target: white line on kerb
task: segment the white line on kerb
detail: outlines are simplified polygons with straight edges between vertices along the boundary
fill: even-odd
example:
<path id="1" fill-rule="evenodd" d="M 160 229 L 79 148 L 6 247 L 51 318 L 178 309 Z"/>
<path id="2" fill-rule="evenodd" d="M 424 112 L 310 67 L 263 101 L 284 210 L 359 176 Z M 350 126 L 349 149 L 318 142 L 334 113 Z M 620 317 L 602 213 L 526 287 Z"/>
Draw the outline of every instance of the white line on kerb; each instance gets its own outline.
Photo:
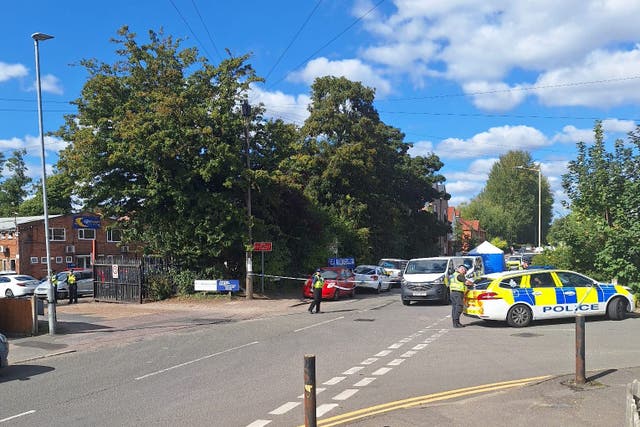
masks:
<path id="1" fill-rule="evenodd" d="M 315 327 L 332 322 L 344 318 L 344 316 L 342 316 L 337 318 L 328 320 L 323 322 L 317 323 L 298 329 L 294 330 L 294 332 L 297 332 L 305 330 L 310 328 Z"/>
<path id="2" fill-rule="evenodd" d="M 8 421 L 22 416 L 31 414 L 36 412 L 35 410 L 31 410 L 13 416 L 2 419 L 0 419 L 0 423 Z"/>
<path id="3" fill-rule="evenodd" d="M 176 365 L 154 372 L 135 378 L 135 380 L 139 380 L 159 374 L 181 367 L 182 367 L 213 357 L 236 350 L 253 345 L 258 343 L 258 340 L 253 342 L 249 343 L 236 347 L 225 350 L 183 363 Z"/>

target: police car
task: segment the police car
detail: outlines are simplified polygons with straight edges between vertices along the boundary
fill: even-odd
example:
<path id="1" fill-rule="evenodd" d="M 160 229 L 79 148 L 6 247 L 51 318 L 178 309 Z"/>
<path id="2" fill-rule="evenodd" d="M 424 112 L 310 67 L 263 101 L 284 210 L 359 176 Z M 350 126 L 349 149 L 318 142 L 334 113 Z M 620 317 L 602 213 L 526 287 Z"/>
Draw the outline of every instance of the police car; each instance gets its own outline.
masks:
<path id="1" fill-rule="evenodd" d="M 578 314 L 589 315 L 606 315 L 613 320 L 625 319 L 627 313 L 636 307 L 636 299 L 628 287 L 617 285 L 600 283 L 586 276 L 572 271 L 553 269 L 539 269 L 534 270 L 510 271 L 485 275 L 478 280 L 472 289 L 466 291 L 464 301 L 464 314 L 468 316 L 488 320 L 506 321 L 511 327 L 526 327 L 534 320 L 568 317 Z"/>

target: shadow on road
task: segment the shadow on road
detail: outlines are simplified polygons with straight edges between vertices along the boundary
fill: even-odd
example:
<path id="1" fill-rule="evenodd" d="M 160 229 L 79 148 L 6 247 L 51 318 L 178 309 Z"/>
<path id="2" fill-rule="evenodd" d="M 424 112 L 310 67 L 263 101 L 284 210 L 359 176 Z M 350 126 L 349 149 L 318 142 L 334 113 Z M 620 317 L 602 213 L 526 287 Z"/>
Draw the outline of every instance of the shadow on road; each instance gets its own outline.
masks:
<path id="1" fill-rule="evenodd" d="M 0 383 L 18 380 L 19 381 L 26 381 L 37 375 L 49 372 L 54 370 L 54 368 L 48 366 L 34 365 L 11 365 L 0 370 Z"/>

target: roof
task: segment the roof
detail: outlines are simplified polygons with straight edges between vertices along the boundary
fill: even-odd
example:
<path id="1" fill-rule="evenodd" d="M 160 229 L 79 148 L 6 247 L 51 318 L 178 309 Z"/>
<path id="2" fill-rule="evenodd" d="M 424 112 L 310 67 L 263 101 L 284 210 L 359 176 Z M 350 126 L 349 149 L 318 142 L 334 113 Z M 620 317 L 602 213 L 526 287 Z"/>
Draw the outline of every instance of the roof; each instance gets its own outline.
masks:
<path id="1" fill-rule="evenodd" d="M 12 217 L 0 217 L 0 231 L 15 230 L 17 224 L 19 225 L 32 222 L 44 220 L 44 214 L 39 216 Z M 48 219 L 59 217 L 64 215 L 48 215 Z"/>

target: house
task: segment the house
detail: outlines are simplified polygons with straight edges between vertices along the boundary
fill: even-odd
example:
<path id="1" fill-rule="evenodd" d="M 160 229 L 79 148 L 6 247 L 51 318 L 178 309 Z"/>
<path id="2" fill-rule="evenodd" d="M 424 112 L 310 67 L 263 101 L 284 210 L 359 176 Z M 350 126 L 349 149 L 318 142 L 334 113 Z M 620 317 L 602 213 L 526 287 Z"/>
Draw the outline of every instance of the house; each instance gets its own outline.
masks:
<path id="1" fill-rule="evenodd" d="M 449 221 L 452 225 L 453 232 L 450 236 L 449 242 L 452 249 L 454 247 L 457 233 L 459 230 L 461 242 L 461 252 L 465 253 L 472 249 L 472 245 L 482 242 L 486 240 L 486 232 L 481 228 L 479 220 L 469 220 L 461 218 L 459 210 L 454 207 L 449 207 L 447 212 Z"/>
<path id="2" fill-rule="evenodd" d="M 50 265 L 53 272 L 75 267 L 80 268 L 90 268 L 95 257 L 118 258 L 127 255 L 135 255 L 137 248 L 131 245 L 122 245 L 122 237 L 121 230 L 114 226 L 116 222 L 92 213 L 82 213 L 65 215 L 52 215 L 48 216 Z M 40 278 L 47 276 L 47 254 L 45 240 L 44 216 L 30 216 L 28 217 L 10 217 L 0 218 L 0 266 L 2 270 L 10 270 Z"/>

